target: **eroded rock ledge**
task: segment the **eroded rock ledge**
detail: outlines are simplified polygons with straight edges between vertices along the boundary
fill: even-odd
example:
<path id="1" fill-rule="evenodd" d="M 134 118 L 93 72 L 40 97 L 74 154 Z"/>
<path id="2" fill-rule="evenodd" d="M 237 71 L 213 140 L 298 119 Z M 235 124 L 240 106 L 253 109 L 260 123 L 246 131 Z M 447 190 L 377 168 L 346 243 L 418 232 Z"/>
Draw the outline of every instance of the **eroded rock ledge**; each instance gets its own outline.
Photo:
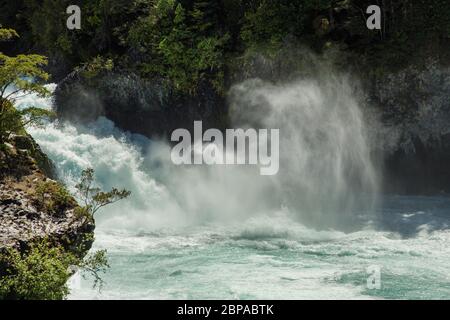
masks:
<path id="1" fill-rule="evenodd" d="M 27 136 L 14 136 L 0 153 L 0 252 L 9 247 L 13 247 L 23 251 L 31 242 L 43 239 L 47 239 L 62 246 L 68 250 L 81 254 L 85 253 L 91 246 L 93 237 L 94 223 L 76 215 L 75 210 L 77 203 L 71 196 L 63 206 L 58 206 L 49 210 L 45 209 L 41 199 L 37 194 L 37 189 L 44 183 L 52 183 L 57 184 L 57 182 L 49 178 L 49 175 L 55 176 L 51 163 L 31 137 Z"/>

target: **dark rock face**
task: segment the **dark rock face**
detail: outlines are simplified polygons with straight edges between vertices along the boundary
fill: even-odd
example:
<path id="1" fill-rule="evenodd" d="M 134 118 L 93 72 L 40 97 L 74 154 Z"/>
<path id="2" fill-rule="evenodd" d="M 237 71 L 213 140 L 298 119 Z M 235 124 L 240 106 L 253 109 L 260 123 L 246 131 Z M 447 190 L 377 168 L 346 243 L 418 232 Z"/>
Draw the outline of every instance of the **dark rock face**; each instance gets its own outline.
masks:
<path id="1" fill-rule="evenodd" d="M 119 73 L 109 72 L 101 74 L 92 79 L 85 79 L 78 70 L 68 76 L 61 82 L 55 92 L 55 105 L 59 117 L 66 120 L 84 122 L 94 120 L 100 116 L 105 116 L 114 122 L 119 127 L 130 132 L 142 134 L 148 137 L 170 137 L 171 132 L 178 128 L 192 128 L 194 120 L 202 120 L 205 127 L 223 128 L 226 121 L 226 113 L 224 99 L 219 95 L 206 83 L 199 86 L 197 93 L 192 95 L 178 93 L 158 79 L 151 81 L 142 79 L 133 73 Z"/>
<path id="2" fill-rule="evenodd" d="M 373 82 L 362 82 L 364 89 L 361 94 L 363 110 L 367 118 L 367 128 L 370 133 L 374 158 L 383 173 L 383 191 L 387 193 L 418 194 L 432 194 L 443 193 L 450 194 L 450 69 L 431 59 L 424 67 L 412 66 L 400 72 L 389 74 Z M 297 51 L 299 67 L 292 69 L 292 56 L 296 51 L 287 49 L 287 54 L 281 54 L 273 60 L 258 56 L 249 62 L 244 71 L 236 73 L 245 77 L 234 76 L 237 81 L 241 81 L 248 77 L 255 77 L 267 80 L 289 81 L 293 78 L 311 75 L 317 77 L 334 68 L 331 64 L 327 66 L 327 61 L 333 61 L 337 57 L 331 57 L 325 62 L 305 51 Z M 361 74 L 362 70 L 354 70 L 354 74 Z"/>
<path id="3" fill-rule="evenodd" d="M 388 75 L 365 86 L 366 106 L 364 112 L 378 114 L 377 124 L 368 123 L 375 137 L 374 152 L 383 170 L 385 192 L 420 194 L 450 193 L 450 89 L 450 69 L 441 66 L 435 62 L 431 62 L 424 68 L 411 67 L 398 73 Z M 171 132 L 178 128 L 192 128 L 193 120 L 202 120 L 205 128 L 215 128 L 224 129 L 229 125 L 228 112 L 225 100 L 206 84 L 201 85 L 195 95 L 182 95 L 164 85 L 161 80 L 145 80 L 132 73 L 120 72 L 103 73 L 94 79 L 84 79 L 78 71 L 70 74 L 59 84 L 55 94 L 55 103 L 59 116 L 64 119 L 83 122 L 95 119 L 99 116 L 106 116 L 122 129 L 151 137 L 170 137 Z M 303 55 L 301 67 L 288 69 L 290 62 L 282 63 L 283 59 L 273 61 L 256 56 L 244 69 L 235 71 L 231 78 L 235 83 L 251 77 L 284 81 L 303 75 L 315 74 L 321 70 L 330 70 L 330 66 L 323 67 L 323 63 L 310 54 L 301 51 Z"/>
<path id="4" fill-rule="evenodd" d="M 440 136 L 440 140 L 429 140 L 424 142 L 417 138 L 413 139 L 411 142 L 414 149 L 410 150 L 399 149 L 392 154 L 386 157 L 385 168 L 385 184 L 384 188 L 386 192 L 390 192 L 410 194 L 432 194 L 441 193 L 450 194 L 450 134 Z"/>
<path id="5" fill-rule="evenodd" d="M 372 98 L 371 105 L 380 106 L 382 111 L 382 122 L 386 130 L 380 135 L 384 155 L 385 191 L 390 192 L 422 194 L 450 193 L 450 69 L 441 67 L 436 63 L 431 63 L 424 69 L 416 69 L 412 67 L 399 73 L 390 75 L 373 85 L 371 93 Z"/>

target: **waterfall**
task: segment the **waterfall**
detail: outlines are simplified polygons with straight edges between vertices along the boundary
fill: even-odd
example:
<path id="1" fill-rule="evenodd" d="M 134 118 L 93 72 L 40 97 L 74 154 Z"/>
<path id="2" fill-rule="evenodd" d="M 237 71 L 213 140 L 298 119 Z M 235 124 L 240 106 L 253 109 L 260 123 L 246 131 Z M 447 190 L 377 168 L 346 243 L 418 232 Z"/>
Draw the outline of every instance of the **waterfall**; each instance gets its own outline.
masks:
<path id="1" fill-rule="evenodd" d="M 449 240 L 447 212 L 450 200 L 439 198 L 393 197 L 379 208 L 377 204 L 378 182 L 376 169 L 371 160 L 369 149 L 368 125 L 363 116 L 357 95 L 346 77 L 328 76 L 327 80 L 312 79 L 277 85 L 257 80 L 248 81 L 234 86 L 229 93 L 230 117 L 235 127 L 280 128 L 280 169 L 276 176 L 261 176 L 258 166 L 174 166 L 170 159 L 171 146 L 164 142 L 121 131 L 109 119 L 101 118 L 85 126 L 54 122 L 42 127 L 29 127 L 28 131 L 55 163 L 61 179 L 72 191 L 82 170 L 88 167 L 95 169 L 97 184 L 104 189 L 119 187 L 132 191 L 132 197 L 106 208 L 97 214 L 95 249 L 107 249 L 111 268 L 105 275 L 106 286 L 101 293 L 91 289 L 92 282 L 75 275 L 70 298 L 142 299 L 175 299 L 360 298 L 371 296 L 393 298 L 448 297 L 448 290 L 430 291 L 429 287 L 444 288 L 448 280 L 448 250 L 441 245 Z M 383 286 L 392 290 L 366 290 L 367 266 L 379 266 L 382 271 Z M 38 98 L 32 95 L 18 101 L 18 107 L 29 105 L 51 109 L 51 100 Z"/>
<path id="2" fill-rule="evenodd" d="M 260 176 L 258 170 L 250 166 L 174 166 L 170 160 L 170 148 L 164 141 L 152 141 L 142 136 L 123 132 L 110 121 L 104 118 L 85 126 L 54 122 L 43 128 L 29 128 L 29 131 L 55 163 L 60 176 L 69 188 L 73 188 L 82 170 L 91 166 L 95 171 L 98 184 L 106 189 L 116 186 L 132 191 L 132 198 L 112 206 L 98 220 L 102 226 L 142 229 L 215 222 L 223 223 L 241 221 L 257 215 L 267 215 L 284 208 L 293 219 L 320 228 L 339 228 L 348 225 L 356 216 L 370 211 L 376 198 L 377 184 L 376 173 L 369 154 L 365 125 L 357 102 L 347 79 L 330 77 L 327 81 L 305 80 L 283 85 L 272 85 L 259 80 L 251 80 L 235 86 L 230 91 L 230 112 L 232 121 L 236 127 L 280 128 L 280 172 L 274 176 Z M 18 106 L 31 104 L 51 109 L 51 101 L 30 96 L 19 101 Z"/>
<path id="3" fill-rule="evenodd" d="M 276 180 L 278 198 L 287 206 L 291 208 L 304 223 L 310 223 L 314 226 L 324 226 L 343 227 L 351 225 L 356 211 L 370 213 L 376 203 L 379 183 L 376 170 L 370 155 L 368 136 L 366 131 L 369 126 L 364 120 L 355 93 L 348 78 L 328 74 L 326 80 L 309 79 L 283 85 L 275 85 L 256 80 L 250 80 L 234 87 L 231 91 L 231 113 L 232 121 L 240 126 L 258 126 L 268 128 L 280 128 L 280 172 Z"/>

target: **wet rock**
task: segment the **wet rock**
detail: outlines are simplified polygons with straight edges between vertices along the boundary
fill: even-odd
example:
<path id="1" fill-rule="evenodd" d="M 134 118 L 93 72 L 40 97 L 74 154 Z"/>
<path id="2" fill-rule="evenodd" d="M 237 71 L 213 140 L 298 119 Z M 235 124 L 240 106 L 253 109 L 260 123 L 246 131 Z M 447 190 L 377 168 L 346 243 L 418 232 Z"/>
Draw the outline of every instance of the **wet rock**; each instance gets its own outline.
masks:
<path id="1" fill-rule="evenodd" d="M 450 193 L 450 68 L 441 66 L 437 62 L 429 61 L 425 68 L 419 68 L 413 66 L 400 72 L 388 75 L 375 82 L 371 87 L 369 104 L 381 107 L 383 129 L 378 131 L 381 151 L 384 155 L 384 177 L 385 183 L 384 190 L 388 192 L 418 194 Z"/>
<path id="2" fill-rule="evenodd" d="M 121 129 L 135 133 L 139 133 L 148 137 L 163 136 L 170 136 L 171 132 L 178 128 L 192 129 L 194 120 L 202 120 L 205 128 L 211 127 L 222 128 L 226 116 L 225 99 L 221 96 L 207 83 L 200 84 L 195 94 L 186 94 L 178 92 L 161 79 L 143 79 L 134 73 L 124 72 L 108 72 L 91 79 L 84 79 L 79 70 L 73 72 L 60 82 L 55 92 L 55 100 L 56 110 L 59 118 L 66 120 L 85 123 L 96 119 L 100 116 L 104 116 L 110 119 Z"/>

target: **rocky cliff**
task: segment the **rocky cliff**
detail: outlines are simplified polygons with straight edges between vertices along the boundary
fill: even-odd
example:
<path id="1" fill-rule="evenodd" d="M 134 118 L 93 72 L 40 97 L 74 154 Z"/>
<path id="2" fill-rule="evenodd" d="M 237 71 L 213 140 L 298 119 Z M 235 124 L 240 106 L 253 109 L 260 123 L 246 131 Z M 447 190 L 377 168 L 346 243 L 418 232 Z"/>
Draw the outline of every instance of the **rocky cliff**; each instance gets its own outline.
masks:
<path id="1" fill-rule="evenodd" d="M 204 127 L 225 128 L 226 124 L 226 106 L 224 97 L 220 95 L 206 82 L 200 85 L 196 92 L 190 94 L 177 92 L 161 79 L 148 80 L 140 77 L 133 73 L 116 71 L 112 72 L 102 72 L 91 78 L 86 78 L 82 76 L 83 71 L 79 69 L 71 73 L 59 83 L 54 95 L 55 99 L 56 110 L 60 118 L 77 122 L 84 122 L 94 120 L 99 116 L 105 116 L 114 122 L 122 129 L 152 137 L 167 137 L 177 128 L 190 128 L 195 120 L 203 120 Z"/>
<path id="2" fill-rule="evenodd" d="M 399 71 L 391 72 L 376 77 L 368 76 L 367 70 L 358 70 L 357 65 L 344 67 L 344 71 L 351 71 L 356 79 L 361 79 L 361 104 L 370 119 L 368 124 L 372 137 L 374 158 L 380 160 L 379 165 L 384 177 L 384 191 L 390 193 L 425 194 L 450 193 L 450 76 L 450 69 L 431 59 L 420 65 L 412 65 Z M 55 100 L 59 116 L 66 119 L 85 121 L 103 115 L 115 122 L 122 129 L 152 137 L 159 136 L 168 136 L 172 130 L 179 127 L 190 128 L 194 120 L 203 120 L 205 127 L 226 128 L 228 116 L 225 98 L 206 85 L 191 95 L 181 95 L 164 86 L 161 81 L 144 80 L 133 74 L 121 72 L 110 72 L 89 80 L 83 79 L 79 71 L 71 74 L 60 83 L 55 93 Z M 335 58 L 314 56 L 303 50 L 297 51 L 287 47 L 287 54 L 281 53 L 274 59 L 266 59 L 258 55 L 244 66 L 239 67 L 230 77 L 230 81 L 234 82 L 256 77 L 270 81 L 287 81 L 302 76 L 323 75 L 333 69 L 331 61 Z"/>
<path id="3" fill-rule="evenodd" d="M 370 85 L 369 92 L 368 104 L 379 110 L 381 117 L 382 130 L 379 130 L 379 149 L 382 153 L 384 159 L 383 163 L 385 180 L 384 191 L 412 194 L 427 194 L 450 193 L 450 68 L 441 65 L 435 61 L 431 60 L 421 67 L 411 66 L 401 71 L 384 76 Z"/>
<path id="4" fill-rule="evenodd" d="M 68 250 L 78 253 L 83 254 L 91 247 L 94 228 L 94 223 L 76 215 L 75 210 L 77 203 L 65 190 L 60 184 L 50 178 L 55 178 L 55 172 L 50 161 L 30 136 L 16 135 L 11 138 L 9 143 L 5 143 L 0 153 L 0 252 L 9 247 L 13 247 L 23 251 L 31 243 L 38 240 L 45 239 L 62 246 Z"/>

